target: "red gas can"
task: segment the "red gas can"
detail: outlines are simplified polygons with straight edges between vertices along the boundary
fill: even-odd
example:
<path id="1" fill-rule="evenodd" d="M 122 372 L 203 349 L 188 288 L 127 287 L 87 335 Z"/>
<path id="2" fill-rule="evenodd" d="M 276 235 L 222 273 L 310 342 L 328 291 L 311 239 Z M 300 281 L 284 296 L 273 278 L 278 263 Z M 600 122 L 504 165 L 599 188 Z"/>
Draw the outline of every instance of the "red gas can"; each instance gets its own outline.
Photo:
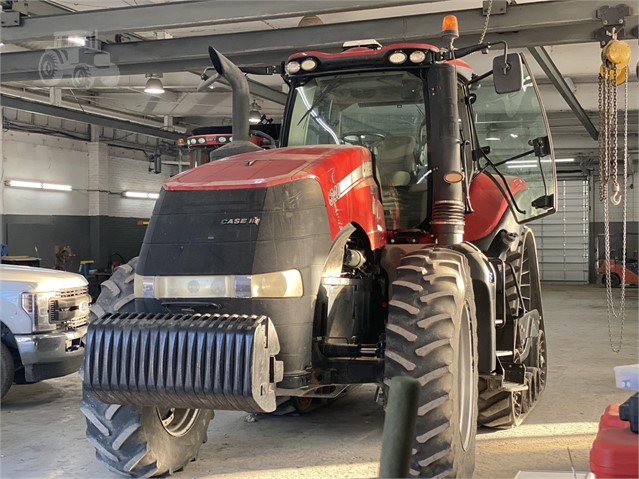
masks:
<path id="1" fill-rule="evenodd" d="M 590 452 L 590 469 L 598 479 L 611 478 L 639 478 L 639 436 L 631 431 L 628 422 L 620 420 L 618 414 L 618 405 L 609 405 L 600 420 L 599 430 Z"/>
<path id="2" fill-rule="evenodd" d="M 599 432 L 603 429 L 615 428 L 619 428 L 623 429 L 629 426 L 629 423 L 620 419 L 619 416 L 619 404 L 612 404 L 607 406 L 604 413 L 601 417 L 599 425 Z"/>

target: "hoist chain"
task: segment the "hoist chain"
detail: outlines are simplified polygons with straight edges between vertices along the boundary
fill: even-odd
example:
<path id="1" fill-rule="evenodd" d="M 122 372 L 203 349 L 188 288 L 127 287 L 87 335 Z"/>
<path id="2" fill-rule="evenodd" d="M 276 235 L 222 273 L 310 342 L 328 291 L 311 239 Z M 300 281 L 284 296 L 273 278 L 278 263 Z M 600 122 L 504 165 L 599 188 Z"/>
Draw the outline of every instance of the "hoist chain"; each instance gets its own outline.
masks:
<path id="1" fill-rule="evenodd" d="M 489 0 L 488 5 L 486 11 L 486 16 L 482 32 L 480 36 L 479 44 L 483 43 L 487 32 L 491 13 L 492 11 L 493 4 L 493 0 Z"/>
<path id="2" fill-rule="evenodd" d="M 599 196 L 603 204 L 604 226 L 605 275 L 608 321 L 608 332 L 611 349 L 615 352 L 619 352 L 622 346 L 625 317 L 625 304 L 627 236 L 627 191 L 628 161 L 628 81 L 625 82 L 624 93 L 625 98 L 623 126 L 623 192 L 620 191 L 618 175 L 618 138 L 617 131 L 618 127 L 617 96 L 617 66 L 604 65 L 603 72 L 599 74 L 599 90 L 600 130 L 599 144 L 600 164 L 600 187 Z M 611 281 L 611 262 L 609 201 L 615 205 L 622 203 L 623 216 L 622 229 L 622 250 L 621 297 L 618 311 L 614 305 Z M 612 324 L 612 317 L 620 320 L 619 338 L 617 342 L 613 341 Z M 609 199 L 608 189 L 612 178 L 612 194 Z"/>

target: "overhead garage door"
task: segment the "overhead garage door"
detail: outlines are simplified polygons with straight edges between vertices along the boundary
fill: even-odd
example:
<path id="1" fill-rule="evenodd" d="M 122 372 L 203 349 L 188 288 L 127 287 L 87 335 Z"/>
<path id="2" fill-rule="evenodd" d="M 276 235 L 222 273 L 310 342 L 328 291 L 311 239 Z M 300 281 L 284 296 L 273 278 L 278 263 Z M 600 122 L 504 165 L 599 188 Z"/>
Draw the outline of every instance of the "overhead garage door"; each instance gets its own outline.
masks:
<path id="1" fill-rule="evenodd" d="M 555 214 L 529 224 L 536 235 L 542 281 L 559 281 L 588 283 L 589 247 L 589 203 L 588 180 L 558 180 L 558 210 Z"/>

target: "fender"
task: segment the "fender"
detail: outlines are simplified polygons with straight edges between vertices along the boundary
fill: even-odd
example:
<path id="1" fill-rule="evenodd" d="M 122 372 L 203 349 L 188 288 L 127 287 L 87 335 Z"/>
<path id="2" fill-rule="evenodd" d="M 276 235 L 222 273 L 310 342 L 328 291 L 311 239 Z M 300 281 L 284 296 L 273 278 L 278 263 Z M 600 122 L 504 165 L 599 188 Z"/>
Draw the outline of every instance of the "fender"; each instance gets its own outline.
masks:
<path id="1" fill-rule="evenodd" d="M 514 216 L 510 211 L 509 203 L 493 180 L 485 173 L 481 173 L 472 180 L 469 193 L 470 199 L 474 212 L 465 216 L 465 226 L 464 239 L 479 246 L 482 251 L 487 251 L 497 233 L 503 229 L 509 232 L 517 232 L 521 229 Z M 518 177 L 505 177 L 514 196 L 527 191 L 527 186 L 524 180 Z"/>

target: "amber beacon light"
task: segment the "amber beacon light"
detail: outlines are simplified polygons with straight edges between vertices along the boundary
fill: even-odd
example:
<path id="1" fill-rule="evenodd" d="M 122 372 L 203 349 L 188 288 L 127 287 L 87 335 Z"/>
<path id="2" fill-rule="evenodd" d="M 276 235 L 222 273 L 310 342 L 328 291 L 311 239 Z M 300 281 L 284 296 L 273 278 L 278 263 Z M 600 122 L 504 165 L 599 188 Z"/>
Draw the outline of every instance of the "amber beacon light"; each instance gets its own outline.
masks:
<path id="1" fill-rule="evenodd" d="M 455 39 L 459 38 L 459 34 L 458 21 L 456 16 L 452 15 L 448 15 L 443 18 L 442 25 L 442 36 L 451 40 L 451 41 Z"/>

